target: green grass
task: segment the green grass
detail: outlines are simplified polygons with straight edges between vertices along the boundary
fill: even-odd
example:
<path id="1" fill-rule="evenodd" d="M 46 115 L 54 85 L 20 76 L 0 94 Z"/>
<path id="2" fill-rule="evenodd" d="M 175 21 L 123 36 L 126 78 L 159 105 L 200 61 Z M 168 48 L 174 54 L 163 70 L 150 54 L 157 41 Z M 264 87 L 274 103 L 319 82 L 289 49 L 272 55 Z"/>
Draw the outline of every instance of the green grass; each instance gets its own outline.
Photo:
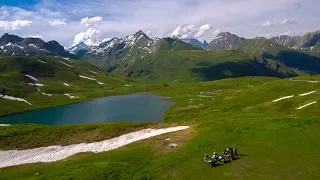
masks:
<path id="1" fill-rule="evenodd" d="M 30 106 L 24 102 L 12 101 L 0 98 L 0 102 L 1 106 L 0 111 L 0 116 L 32 110 L 46 108 L 85 101 L 100 97 L 133 93 L 138 92 L 143 92 L 162 87 L 158 84 L 144 84 L 123 78 L 120 78 L 105 72 L 100 69 L 82 61 L 74 60 L 70 62 L 61 58 L 55 57 L 2 57 L 0 61 L 0 95 L 4 88 L 7 95 L 22 98 L 33 104 Z M 33 83 L 25 74 L 31 75 L 39 79 L 39 83 L 45 85 L 39 89 L 44 93 L 53 94 L 51 97 L 43 95 L 36 88 L 27 83 Z M 100 82 L 104 83 L 102 86 L 95 81 L 80 78 L 79 75 L 90 76 Z M 63 94 L 67 93 L 80 98 L 78 99 L 70 99 Z M 74 67 L 69 67 L 59 62 L 60 61 L 73 66 Z M 131 87 L 124 87 L 125 83 L 131 85 Z M 71 86 L 69 87 L 64 85 L 65 82 Z M 38 61 L 39 60 L 46 62 L 45 64 Z M 93 71 L 97 73 L 89 72 Z"/>
<path id="2" fill-rule="evenodd" d="M 296 111 L 299 106 L 318 99 L 319 93 L 303 97 L 298 97 L 277 102 L 271 102 L 275 99 L 292 94 L 296 95 L 319 89 L 320 85 L 301 81 L 294 81 L 260 77 L 248 77 L 243 78 L 229 79 L 202 83 L 171 85 L 165 89 L 152 90 L 151 93 L 168 97 L 176 103 L 166 114 L 164 125 L 191 125 L 191 129 L 184 131 L 168 134 L 137 142 L 115 150 L 103 153 L 95 154 L 88 153 L 74 156 L 62 161 L 54 163 L 25 165 L 0 169 L 0 179 L 136 179 L 250 179 L 315 179 L 319 178 L 320 157 L 319 151 L 320 143 L 318 139 L 320 130 L 319 111 L 320 103 Z M 49 138 L 65 133 L 67 138 L 61 139 L 73 139 L 74 133 L 80 129 L 78 133 L 90 137 L 90 132 L 97 132 L 87 130 L 91 125 L 85 126 L 69 126 L 60 128 L 40 126 L 29 126 L 26 131 L 19 130 L 23 126 L 1 127 L 1 139 L 16 135 L 21 139 L 31 136 L 21 132 L 32 132 L 37 135 L 33 143 L 40 142 L 39 137 L 45 137 L 47 131 L 51 134 Z M 227 164 L 212 168 L 203 161 L 203 156 L 206 152 L 211 155 L 214 151 L 221 152 L 228 145 L 234 145 L 238 147 L 241 155 L 237 160 Z M 179 144 L 177 149 L 168 149 L 165 138 L 171 138 L 170 142 Z M 4 139 L 4 145 L 11 144 L 10 149 L 18 145 L 13 143 L 16 139 Z M 107 132 L 106 127 L 97 127 L 97 131 Z M 111 137 L 107 134 L 100 133 L 101 139 Z M 116 132 L 121 126 L 114 125 Z M 197 104 L 198 108 L 189 108 Z M 21 140 L 20 144 L 27 143 Z"/>

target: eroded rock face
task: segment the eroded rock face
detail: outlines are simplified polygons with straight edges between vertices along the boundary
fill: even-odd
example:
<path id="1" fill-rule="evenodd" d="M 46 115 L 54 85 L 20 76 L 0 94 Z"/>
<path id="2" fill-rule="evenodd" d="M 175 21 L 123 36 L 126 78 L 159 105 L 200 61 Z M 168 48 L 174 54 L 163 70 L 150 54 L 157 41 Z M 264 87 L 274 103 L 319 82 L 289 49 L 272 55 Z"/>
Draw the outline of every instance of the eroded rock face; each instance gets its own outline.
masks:
<path id="1" fill-rule="evenodd" d="M 230 33 L 228 32 L 222 32 L 212 41 L 208 44 L 207 49 L 210 50 L 214 50 L 212 51 L 219 50 L 229 50 L 237 48 L 242 40 L 244 40 L 244 38 L 238 36 Z"/>
<path id="2" fill-rule="evenodd" d="M 293 37 L 286 35 L 278 36 L 271 38 L 271 40 L 277 43 L 290 48 L 296 49 L 307 48 L 311 48 L 320 47 L 320 31 L 314 31 L 316 32 L 311 32 L 306 34 L 302 36 L 293 36 Z"/>

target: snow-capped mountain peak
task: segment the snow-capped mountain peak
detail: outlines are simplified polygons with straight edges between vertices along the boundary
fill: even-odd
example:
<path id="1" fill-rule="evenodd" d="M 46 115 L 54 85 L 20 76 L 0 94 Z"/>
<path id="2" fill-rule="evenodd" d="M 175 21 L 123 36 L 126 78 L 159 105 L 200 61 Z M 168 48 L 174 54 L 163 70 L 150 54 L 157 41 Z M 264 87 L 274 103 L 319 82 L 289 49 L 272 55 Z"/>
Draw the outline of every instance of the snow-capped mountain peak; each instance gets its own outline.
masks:
<path id="1" fill-rule="evenodd" d="M 68 49 L 69 52 L 74 53 L 75 53 L 80 50 L 88 50 L 88 48 L 89 50 L 88 45 L 86 45 L 82 40 L 81 42 L 69 48 Z"/>

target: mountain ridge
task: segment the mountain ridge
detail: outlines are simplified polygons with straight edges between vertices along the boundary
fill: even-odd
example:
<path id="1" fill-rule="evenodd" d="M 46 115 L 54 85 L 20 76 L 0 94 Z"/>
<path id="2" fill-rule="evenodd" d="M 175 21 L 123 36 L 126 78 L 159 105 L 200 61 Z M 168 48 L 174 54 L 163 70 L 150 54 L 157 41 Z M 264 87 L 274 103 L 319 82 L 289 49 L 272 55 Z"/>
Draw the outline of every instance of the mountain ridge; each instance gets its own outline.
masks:
<path id="1" fill-rule="evenodd" d="M 18 36 L 6 33 L 0 37 L 0 55 L 5 56 L 56 56 L 71 57 L 72 55 L 61 46 L 57 41 L 53 40 L 46 42 L 39 38 L 28 37 L 26 38 L 22 38 Z"/>

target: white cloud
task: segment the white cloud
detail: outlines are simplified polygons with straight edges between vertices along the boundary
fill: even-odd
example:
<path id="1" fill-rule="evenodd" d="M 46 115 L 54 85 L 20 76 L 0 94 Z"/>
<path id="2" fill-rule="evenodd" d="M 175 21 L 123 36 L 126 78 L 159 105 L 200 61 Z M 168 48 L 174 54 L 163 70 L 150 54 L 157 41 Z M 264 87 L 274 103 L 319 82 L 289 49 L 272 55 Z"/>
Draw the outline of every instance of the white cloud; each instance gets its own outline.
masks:
<path id="1" fill-rule="evenodd" d="M 203 34 L 209 30 L 213 29 L 211 25 L 210 24 L 207 24 L 203 25 L 199 28 L 197 32 L 195 32 L 194 37 L 195 38 L 199 38 L 203 36 Z"/>
<path id="2" fill-rule="evenodd" d="M 223 31 L 227 31 L 246 38 L 253 38 L 260 34 L 266 34 L 270 32 L 277 35 L 288 30 L 288 25 L 291 21 L 285 21 L 281 23 L 285 17 L 300 22 L 290 29 L 292 34 L 302 34 L 320 29 L 320 18 L 319 20 L 320 12 L 318 8 L 320 5 L 320 0 L 264 0 L 229 0 L 225 1 L 213 0 L 205 0 L 201 1 L 197 0 L 176 1 L 168 0 L 126 0 L 122 1 L 102 0 L 81 1 L 79 0 L 62 1 L 52 0 L 41 0 L 35 5 L 30 5 L 26 8 L 7 6 L 0 5 L 0 21 L 28 20 L 32 21 L 32 25 L 19 31 L 12 31 L 11 33 L 24 37 L 39 34 L 43 35 L 45 40 L 56 40 L 65 46 L 72 45 L 75 35 L 81 32 L 86 32 L 89 27 L 93 28 L 101 32 L 101 37 L 124 37 L 141 29 L 146 32 L 149 30 L 152 32 L 152 37 L 164 37 L 170 35 L 178 25 L 186 24 L 190 24 L 194 25 L 193 32 L 196 32 L 203 24 L 211 24 L 214 29 L 206 31 L 199 40 L 204 40 L 211 41 L 214 37 L 213 31 L 216 29 Z M 53 27 L 47 22 L 60 19 L 68 19 L 67 24 Z M 261 25 L 268 20 L 270 20 L 268 27 L 272 26 L 275 28 L 265 28 Z M 0 34 L 6 32 L 10 32 L 2 27 L 0 27 Z M 99 21 L 90 22 L 91 17 L 102 17 L 100 18 L 92 18 Z M 251 9 L 247 11 L 243 11 L 243 9 Z M 187 32 L 183 35 L 189 36 Z M 300 2 L 300 5 L 293 3 Z M 80 23 L 83 17 L 83 23 Z M 190 37 L 195 34 L 191 33 Z"/>
<path id="3" fill-rule="evenodd" d="M 90 18 L 86 17 L 81 19 L 81 24 L 84 24 L 86 27 L 90 27 L 95 26 L 101 23 L 102 19 L 102 18 L 101 16 L 97 16 L 95 17 Z"/>
<path id="4" fill-rule="evenodd" d="M 181 38 L 183 39 L 192 37 L 192 35 L 194 31 L 194 25 L 190 25 L 187 24 L 180 26 L 173 30 L 173 31 L 170 36 L 172 36 L 176 37 Z"/>
<path id="5" fill-rule="evenodd" d="M 35 38 L 40 38 L 40 39 L 44 37 L 41 35 L 32 35 L 28 37 Z"/>
<path id="6" fill-rule="evenodd" d="M 279 23 L 281 24 L 297 24 L 298 22 L 287 19 L 284 19 L 284 20 Z"/>
<path id="7" fill-rule="evenodd" d="M 272 27 L 278 25 L 284 25 L 293 24 L 297 24 L 298 22 L 287 19 L 285 19 L 281 21 L 269 21 L 271 20 L 266 21 L 263 25 L 263 27 Z"/>
<path id="8" fill-rule="evenodd" d="M 197 39 L 202 37 L 208 32 L 211 30 L 213 30 L 213 27 L 209 24 L 205 24 L 199 27 L 200 28 L 195 28 L 195 25 L 186 24 L 181 26 L 180 26 L 174 29 L 172 33 L 169 36 L 173 37 L 171 36 L 177 37 L 182 39 L 193 38 L 197 38 Z M 214 30 L 212 34 L 218 33 L 221 30 Z M 211 33 L 210 36 L 212 36 Z"/>
<path id="9" fill-rule="evenodd" d="M 291 31 L 287 31 L 287 32 L 280 33 L 280 35 L 290 35 L 291 33 Z"/>
<path id="10" fill-rule="evenodd" d="M 99 41 L 100 31 L 95 29 L 89 28 L 86 32 L 82 32 L 78 34 L 74 37 L 73 45 L 75 45 L 81 42 L 81 41 L 88 45 L 94 45 L 98 43 Z"/>
<path id="11" fill-rule="evenodd" d="M 58 19 L 50 21 L 49 20 L 49 24 L 52 26 L 67 25 L 66 19 Z"/>
<path id="12" fill-rule="evenodd" d="M 11 31 L 19 30 L 24 27 L 29 26 L 32 24 L 32 21 L 24 20 L 16 20 L 14 21 L 0 21 L 0 28 L 2 28 L 6 31 L 13 30 Z"/>

